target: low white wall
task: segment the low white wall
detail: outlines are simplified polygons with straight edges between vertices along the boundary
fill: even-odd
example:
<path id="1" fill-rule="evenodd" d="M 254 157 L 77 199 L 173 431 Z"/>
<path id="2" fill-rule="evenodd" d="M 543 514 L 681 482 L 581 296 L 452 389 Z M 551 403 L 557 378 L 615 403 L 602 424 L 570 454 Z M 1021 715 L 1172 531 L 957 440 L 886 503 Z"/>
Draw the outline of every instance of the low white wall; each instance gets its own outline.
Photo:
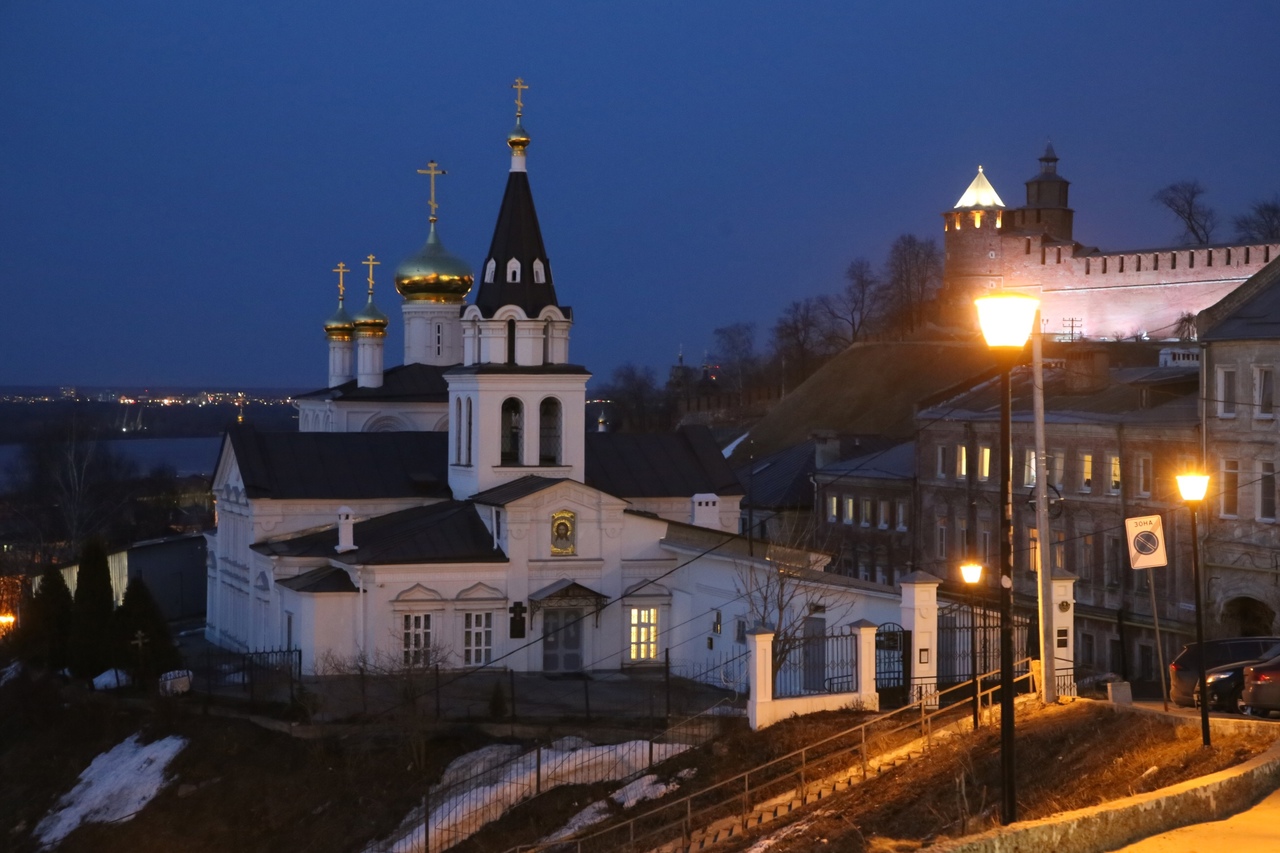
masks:
<path id="1" fill-rule="evenodd" d="M 792 716 L 797 716 L 825 711 L 845 709 L 879 711 L 878 694 L 874 693 L 867 694 L 857 693 L 823 694 L 783 699 L 750 702 L 748 712 L 750 726 L 752 730 L 758 730 Z"/>

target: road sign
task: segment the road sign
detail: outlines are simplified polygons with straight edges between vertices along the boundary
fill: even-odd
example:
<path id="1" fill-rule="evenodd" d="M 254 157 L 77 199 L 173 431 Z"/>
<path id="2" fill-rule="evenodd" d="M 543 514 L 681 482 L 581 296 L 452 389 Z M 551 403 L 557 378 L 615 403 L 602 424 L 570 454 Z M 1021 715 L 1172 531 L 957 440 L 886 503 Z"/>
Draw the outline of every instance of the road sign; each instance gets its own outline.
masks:
<path id="1" fill-rule="evenodd" d="M 1125 519 L 1131 569 L 1144 569 L 1168 566 L 1161 516 L 1152 515 Z"/>

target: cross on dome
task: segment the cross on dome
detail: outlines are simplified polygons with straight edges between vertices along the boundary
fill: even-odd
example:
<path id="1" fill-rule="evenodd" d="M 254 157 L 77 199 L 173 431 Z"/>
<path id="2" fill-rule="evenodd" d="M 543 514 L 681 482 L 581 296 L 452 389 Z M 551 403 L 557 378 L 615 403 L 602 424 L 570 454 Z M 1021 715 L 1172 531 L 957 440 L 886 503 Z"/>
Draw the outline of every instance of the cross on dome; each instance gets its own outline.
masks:
<path id="1" fill-rule="evenodd" d="M 428 163 L 427 169 L 418 169 L 417 174 L 428 175 L 430 179 L 430 197 L 428 204 L 431 212 L 428 220 L 433 223 L 437 221 L 436 211 L 438 207 L 435 197 L 435 178 L 440 175 L 446 175 L 447 171 L 438 168 L 438 163 L 433 160 Z"/>

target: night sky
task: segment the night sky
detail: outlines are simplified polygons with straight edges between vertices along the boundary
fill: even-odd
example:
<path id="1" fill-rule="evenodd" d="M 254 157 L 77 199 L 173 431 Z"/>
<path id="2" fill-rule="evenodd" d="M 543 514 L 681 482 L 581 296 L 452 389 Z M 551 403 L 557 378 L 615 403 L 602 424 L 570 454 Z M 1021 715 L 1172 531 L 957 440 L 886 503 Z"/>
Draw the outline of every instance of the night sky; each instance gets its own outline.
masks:
<path id="1" fill-rule="evenodd" d="M 9 328 L 0 345 L 0 384 L 320 386 L 327 375 L 322 321 L 335 309 L 335 264 L 378 255 L 376 302 L 391 318 L 387 364 L 402 361 L 399 304 L 391 273 L 426 238 L 428 181 L 414 172 L 434 158 L 450 173 L 438 181 L 439 229 L 446 246 L 480 272 L 511 160 L 504 140 L 514 120 L 512 79 L 524 77 L 530 177 L 560 300 L 575 309 L 570 358 L 604 377 L 626 360 L 666 370 L 680 346 L 696 362 L 721 324 L 754 320 L 764 346 L 768 327 L 788 301 L 834 290 L 854 255 L 880 262 L 892 238 L 906 231 L 942 240 L 939 213 L 954 204 L 981 163 L 1008 206 L 1017 206 L 1048 137 L 1071 184 L 1077 240 L 1111 249 L 1169 245 L 1180 230 L 1150 199 L 1156 188 L 1186 177 L 1203 182 L 1230 238 L 1229 216 L 1280 191 L 1280 78 L 1275 71 L 1276 2 L 1022 3 L 474 2 L 80 2 L 0 0 L 0 244 Z M 353 308 L 363 305 L 361 282 L 348 280 Z"/>

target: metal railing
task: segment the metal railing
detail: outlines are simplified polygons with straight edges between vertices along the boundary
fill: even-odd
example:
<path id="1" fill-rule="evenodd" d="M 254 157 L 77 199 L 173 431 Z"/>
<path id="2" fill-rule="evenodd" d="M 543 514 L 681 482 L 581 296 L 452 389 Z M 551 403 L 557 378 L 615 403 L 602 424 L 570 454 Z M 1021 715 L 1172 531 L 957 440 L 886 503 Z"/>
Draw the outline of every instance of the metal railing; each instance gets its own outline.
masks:
<path id="1" fill-rule="evenodd" d="M 558 741 L 492 763 L 477 772 L 430 788 L 421 806 L 408 816 L 398 832 L 366 849 L 378 853 L 409 850 L 413 853 L 439 853 L 465 840 L 517 804 L 523 804 L 556 787 L 567 784 L 584 784 L 612 780 L 629 781 L 683 750 L 710 741 L 718 727 L 722 706 L 729 707 L 726 699 L 700 713 L 678 722 L 649 739 L 600 746 Z"/>
<path id="2" fill-rule="evenodd" d="M 613 853 L 648 850 L 674 842 L 681 843 L 678 849 L 689 850 L 696 829 L 730 818 L 745 827 L 756 807 L 777 797 L 799 791 L 801 800 L 810 787 L 833 775 L 858 769 L 863 780 L 869 774 L 869 743 L 887 741 L 905 732 L 918 730 L 928 743 L 932 736 L 934 721 L 943 715 L 957 716 L 966 708 L 963 700 L 943 701 L 954 692 L 973 688 L 972 680 L 932 694 L 937 703 L 918 701 L 816 742 L 700 790 L 659 805 L 646 812 L 601 829 L 550 842 L 520 845 L 509 849 L 506 853 L 541 853 L 554 850 L 576 853 Z M 985 687 L 998 671 L 981 674 L 978 701 L 990 710 L 1000 690 L 999 685 Z M 1015 661 L 1015 686 L 1030 679 L 1030 657 Z"/>
<path id="3" fill-rule="evenodd" d="M 780 699 L 814 694 L 848 692 L 857 685 L 857 634 L 839 634 L 799 638 L 794 641 L 773 674 L 773 699 Z"/>

